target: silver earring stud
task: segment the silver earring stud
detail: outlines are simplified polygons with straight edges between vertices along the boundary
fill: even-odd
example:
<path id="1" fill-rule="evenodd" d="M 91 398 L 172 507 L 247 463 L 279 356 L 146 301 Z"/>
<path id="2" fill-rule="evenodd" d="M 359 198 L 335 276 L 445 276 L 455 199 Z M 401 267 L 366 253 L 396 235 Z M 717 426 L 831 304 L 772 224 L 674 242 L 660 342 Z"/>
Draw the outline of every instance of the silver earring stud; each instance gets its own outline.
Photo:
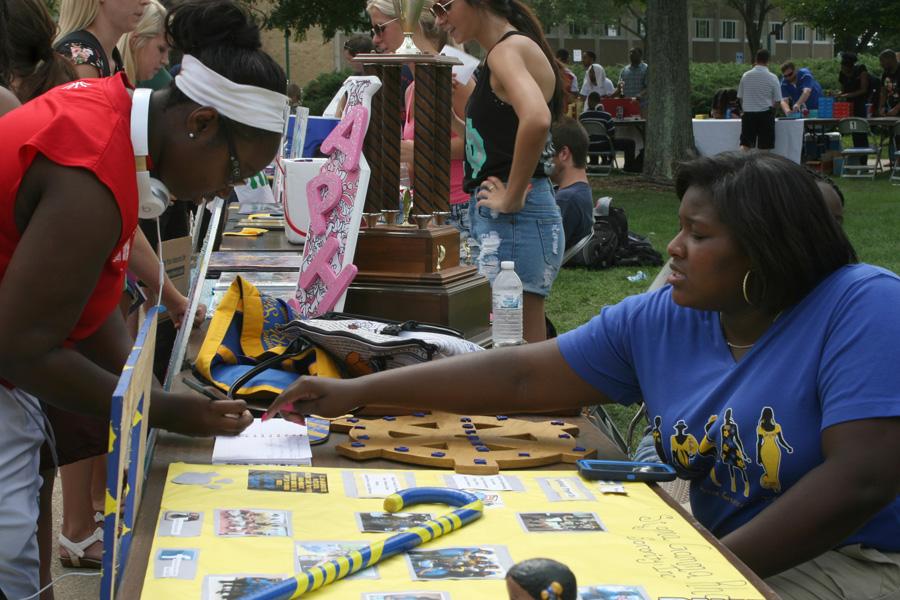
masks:
<path id="1" fill-rule="evenodd" d="M 194 139 L 196 137 L 194 133 L 189 131 L 188 136 L 190 139 Z"/>

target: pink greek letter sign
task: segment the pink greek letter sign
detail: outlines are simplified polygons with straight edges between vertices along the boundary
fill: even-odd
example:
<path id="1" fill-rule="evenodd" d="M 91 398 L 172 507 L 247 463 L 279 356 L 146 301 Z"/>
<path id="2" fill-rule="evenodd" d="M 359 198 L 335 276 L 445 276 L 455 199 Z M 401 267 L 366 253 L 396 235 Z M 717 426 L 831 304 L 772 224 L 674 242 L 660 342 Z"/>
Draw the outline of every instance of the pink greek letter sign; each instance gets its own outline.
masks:
<path id="1" fill-rule="evenodd" d="M 345 294 L 357 272 L 356 266 L 352 264 L 369 178 L 369 166 L 361 152 L 369 120 L 372 96 L 382 86 L 376 77 L 350 77 L 345 84 L 348 94 L 347 104 L 341 121 L 321 145 L 321 150 L 329 156 L 319 173 L 307 183 L 306 194 L 310 217 L 309 229 L 304 248 L 296 296 L 291 304 L 301 318 L 312 318 L 333 310 L 342 310 Z"/>

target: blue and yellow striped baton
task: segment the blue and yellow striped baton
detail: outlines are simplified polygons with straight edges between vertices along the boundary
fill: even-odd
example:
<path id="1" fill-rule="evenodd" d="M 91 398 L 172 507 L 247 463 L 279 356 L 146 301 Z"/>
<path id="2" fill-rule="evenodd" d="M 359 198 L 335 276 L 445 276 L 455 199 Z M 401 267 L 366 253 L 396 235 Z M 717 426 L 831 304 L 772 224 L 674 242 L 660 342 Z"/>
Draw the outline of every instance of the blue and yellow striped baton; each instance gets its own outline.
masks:
<path id="1" fill-rule="evenodd" d="M 393 513 L 415 504 L 446 504 L 460 508 L 383 540 L 334 558 L 248 597 L 248 600 L 279 600 L 296 598 L 376 564 L 382 560 L 397 554 L 405 552 L 417 546 L 460 528 L 483 515 L 483 503 L 475 494 L 465 491 L 442 488 L 422 487 L 402 490 L 385 498 L 384 510 Z"/>

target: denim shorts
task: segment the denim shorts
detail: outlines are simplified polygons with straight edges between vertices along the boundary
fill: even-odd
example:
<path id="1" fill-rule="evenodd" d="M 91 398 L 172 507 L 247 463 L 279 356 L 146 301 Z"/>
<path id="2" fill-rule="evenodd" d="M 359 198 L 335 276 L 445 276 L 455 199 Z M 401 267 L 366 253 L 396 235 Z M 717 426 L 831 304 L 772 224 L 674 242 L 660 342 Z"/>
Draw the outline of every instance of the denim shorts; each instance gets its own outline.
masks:
<path id="1" fill-rule="evenodd" d="M 480 240 L 495 230 L 500 238 L 499 261 L 514 261 L 516 273 L 522 281 L 524 291 L 542 296 L 547 296 L 560 269 L 565 242 L 561 216 L 549 180 L 545 178 L 531 179 L 532 188 L 527 195 L 524 207 L 517 213 L 492 213 L 490 209 L 477 206 L 477 200 L 474 193 L 469 203 L 471 234 L 475 240 Z"/>
<path id="2" fill-rule="evenodd" d="M 459 231 L 460 245 L 459 251 L 460 265 L 467 264 L 467 257 L 470 257 L 471 251 L 467 251 L 471 234 L 469 212 L 469 201 L 459 203 L 450 205 L 450 214 L 448 223 L 453 225 Z"/>

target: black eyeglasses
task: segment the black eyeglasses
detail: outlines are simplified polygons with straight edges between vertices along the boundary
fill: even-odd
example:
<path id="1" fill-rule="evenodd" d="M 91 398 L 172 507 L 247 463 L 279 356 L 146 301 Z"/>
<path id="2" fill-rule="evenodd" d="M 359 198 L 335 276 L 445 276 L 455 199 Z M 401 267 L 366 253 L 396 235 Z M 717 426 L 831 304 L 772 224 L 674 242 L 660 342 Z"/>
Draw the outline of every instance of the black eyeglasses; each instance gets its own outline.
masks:
<path id="1" fill-rule="evenodd" d="M 229 129 L 227 125 L 225 125 L 224 121 L 221 121 L 225 136 L 229 154 L 229 185 L 234 186 L 242 185 L 245 180 L 241 175 L 241 168 L 240 163 L 237 157 L 236 147 Z"/>
<path id="2" fill-rule="evenodd" d="M 387 26 L 392 23 L 399 20 L 399 17 L 387 21 L 381 24 L 373 24 L 370 30 L 372 38 L 376 36 L 382 37 L 384 36 L 384 32 Z"/>
<path id="3" fill-rule="evenodd" d="M 455 0 L 450 0 L 443 3 L 436 2 L 430 7 L 430 11 L 431 11 L 435 18 L 442 18 L 446 17 L 450 9 L 450 7 Z"/>

